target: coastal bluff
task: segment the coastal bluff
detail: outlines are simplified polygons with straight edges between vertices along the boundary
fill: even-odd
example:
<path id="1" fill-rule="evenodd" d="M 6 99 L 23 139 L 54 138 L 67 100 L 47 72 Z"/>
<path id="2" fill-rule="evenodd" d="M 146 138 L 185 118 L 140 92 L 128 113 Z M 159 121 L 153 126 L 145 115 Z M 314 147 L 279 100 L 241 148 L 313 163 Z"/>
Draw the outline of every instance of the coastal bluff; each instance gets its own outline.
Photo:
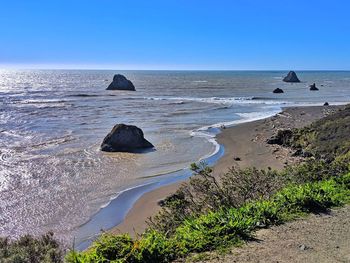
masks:
<path id="1" fill-rule="evenodd" d="M 107 88 L 107 90 L 125 90 L 134 91 L 136 90 L 134 84 L 128 79 L 123 75 L 119 74 L 115 74 L 117 75 L 114 75 L 113 80 Z"/>
<path id="2" fill-rule="evenodd" d="M 101 150 L 107 152 L 137 152 L 148 149 L 155 147 L 148 141 L 144 137 L 143 131 L 139 128 L 135 126 L 131 125 L 120 124 L 116 124 L 108 135 L 104 139 L 101 145 Z"/>

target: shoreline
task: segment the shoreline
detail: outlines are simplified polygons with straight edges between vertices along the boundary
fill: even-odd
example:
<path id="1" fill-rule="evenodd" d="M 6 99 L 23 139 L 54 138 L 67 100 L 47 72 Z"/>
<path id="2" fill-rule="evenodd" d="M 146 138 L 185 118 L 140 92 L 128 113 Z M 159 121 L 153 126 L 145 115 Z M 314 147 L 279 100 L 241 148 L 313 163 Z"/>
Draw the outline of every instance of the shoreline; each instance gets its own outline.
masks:
<path id="1" fill-rule="evenodd" d="M 272 136 L 277 129 L 284 128 L 299 128 L 305 126 L 322 117 L 328 114 L 327 111 L 338 110 L 340 105 L 326 107 L 322 106 L 309 106 L 283 107 L 280 113 L 273 116 L 258 120 L 242 123 L 223 129 L 216 137 L 217 142 L 224 147 L 225 151 L 224 155 L 214 164 L 213 171 L 215 176 L 219 176 L 228 170 L 228 168 L 237 165 L 242 168 L 254 166 L 260 169 L 270 167 L 277 170 L 281 170 L 288 164 L 298 162 L 301 158 L 290 156 L 291 152 L 287 149 L 274 145 L 268 145 L 265 139 Z M 128 212 L 122 223 L 112 228 L 109 232 L 117 234 L 124 233 L 128 233 L 132 236 L 142 233 L 146 229 L 147 225 L 145 221 L 151 216 L 155 215 L 160 209 L 158 202 L 176 191 L 183 182 L 183 181 L 160 187 L 152 191 L 146 193 L 139 198 Z M 232 157 L 239 157 L 242 161 L 234 161 Z"/>
<path id="2" fill-rule="evenodd" d="M 110 231 L 124 222 L 127 215 L 133 208 L 136 202 L 143 197 L 147 193 L 155 191 L 164 187 L 171 187 L 180 184 L 189 178 L 192 174 L 191 168 L 185 168 L 150 178 L 148 179 L 150 180 L 143 184 L 130 187 L 119 192 L 107 205 L 103 207 L 86 222 L 77 228 L 74 240 L 75 248 L 79 250 L 83 250 L 89 247 L 89 246 L 101 233 L 101 231 Z M 222 145 L 215 143 L 216 148 L 213 153 L 200 159 L 199 161 L 204 161 L 210 165 L 212 165 L 218 161 L 224 154 L 224 149 Z M 119 213 L 115 213 L 117 209 Z"/>
<path id="3" fill-rule="evenodd" d="M 150 177 L 150 180 L 143 184 L 132 186 L 121 191 L 95 214 L 85 223 L 77 227 L 74 237 L 75 247 L 79 250 L 85 250 L 101 233 L 101 231 L 117 232 L 118 233 L 125 232 L 130 233 L 131 236 L 135 236 L 140 233 L 145 229 L 146 225 L 145 221 L 151 216 L 155 214 L 159 209 L 158 201 L 163 199 L 171 193 L 175 192 L 180 185 L 192 176 L 192 172 L 189 167 L 154 177 Z M 277 113 L 282 111 L 282 107 L 276 107 L 274 111 L 270 111 L 259 115 L 253 118 L 243 117 L 238 120 L 222 123 L 218 123 L 200 128 L 191 132 L 191 136 L 195 136 L 205 138 L 215 146 L 214 152 L 205 155 L 196 162 L 198 163 L 204 161 L 207 165 L 212 166 L 224 156 L 225 150 L 224 145 L 217 141 L 217 135 L 223 131 L 222 127 L 232 127 L 238 125 L 252 122 L 270 117 Z M 140 216 L 139 212 L 135 214 L 136 226 L 143 226 L 139 229 L 138 227 L 134 228 L 134 224 L 125 224 L 126 221 L 130 222 L 130 219 L 126 220 L 129 214 L 133 214 L 135 210 L 139 210 L 144 213 Z M 147 204 L 142 204 L 142 200 L 147 200 Z M 150 199 L 154 201 L 150 206 L 149 201 Z M 153 197 L 147 198 L 148 194 Z M 142 208 L 147 206 L 147 210 Z M 142 209 L 137 209 L 138 206 Z"/>
<path id="4" fill-rule="evenodd" d="M 167 175 L 159 180 L 159 178 L 142 185 L 127 189 L 119 193 L 117 197 L 111 201 L 109 205 L 103 208 L 96 214 L 85 224 L 79 227 L 79 231 L 77 238 L 78 249 L 83 250 L 100 234 L 101 229 L 114 233 L 128 233 L 132 236 L 142 233 L 147 226 L 146 221 L 149 217 L 155 215 L 160 209 L 158 202 L 176 191 L 180 185 L 193 174 L 188 168 Z M 265 168 L 270 167 L 277 170 L 281 169 L 288 163 L 294 162 L 296 160 L 289 160 L 286 152 L 282 158 L 274 158 L 276 149 L 268 149 L 264 140 L 256 143 L 259 138 L 254 138 L 253 133 L 261 126 L 273 120 L 282 118 L 280 115 L 291 110 L 296 111 L 311 110 L 311 114 L 307 114 L 303 119 L 308 119 L 301 124 L 311 123 L 314 120 L 322 117 L 324 113 L 320 114 L 320 109 L 327 109 L 322 106 L 300 106 L 298 107 L 289 107 L 281 108 L 280 112 L 272 116 L 257 120 L 252 120 L 245 122 L 244 119 L 228 128 L 222 129 L 216 136 L 212 136 L 211 139 L 216 141 L 219 146 L 219 150 L 206 160 L 211 166 L 214 164 L 214 175 L 218 176 L 224 172 L 233 165 L 238 165 L 242 168 L 250 166 L 255 166 L 258 168 Z M 250 145 L 247 149 L 253 153 L 253 156 L 247 156 L 242 150 L 247 147 L 241 143 L 246 142 L 248 138 L 250 141 Z M 238 162 L 234 161 L 232 157 L 233 153 L 242 160 Z M 278 127 L 274 127 L 268 136 L 271 138 L 273 131 Z M 124 211 L 116 213 L 116 209 Z M 214 125 L 208 128 L 218 128 Z M 330 106 L 329 109 L 337 106 Z M 298 126 L 295 121 L 294 126 Z M 252 145 L 259 146 L 254 148 Z M 241 155 L 245 155 L 244 159 Z"/>

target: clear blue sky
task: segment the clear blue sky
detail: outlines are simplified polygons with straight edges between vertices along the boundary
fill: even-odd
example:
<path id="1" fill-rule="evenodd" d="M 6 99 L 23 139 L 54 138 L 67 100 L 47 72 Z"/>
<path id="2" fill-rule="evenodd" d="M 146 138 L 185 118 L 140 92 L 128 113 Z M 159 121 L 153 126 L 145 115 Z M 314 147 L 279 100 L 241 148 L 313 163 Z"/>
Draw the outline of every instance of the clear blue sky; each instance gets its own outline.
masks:
<path id="1" fill-rule="evenodd" d="M 82 0 L 0 0 L 0 66 L 81 68 L 146 69 L 345 69 L 350 70 L 350 0 L 192 0 Z"/>

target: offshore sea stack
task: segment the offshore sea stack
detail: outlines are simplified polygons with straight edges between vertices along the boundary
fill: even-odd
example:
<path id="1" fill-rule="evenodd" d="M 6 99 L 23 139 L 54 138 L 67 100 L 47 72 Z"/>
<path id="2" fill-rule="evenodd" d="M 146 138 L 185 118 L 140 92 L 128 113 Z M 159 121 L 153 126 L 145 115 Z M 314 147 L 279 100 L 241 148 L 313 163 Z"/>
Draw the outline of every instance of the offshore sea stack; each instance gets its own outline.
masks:
<path id="1" fill-rule="evenodd" d="M 279 88 L 275 88 L 277 89 L 273 90 L 273 93 L 283 93 L 285 92 L 281 89 Z"/>
<path id="2" fill-rule="evenodd" d="M 140 152 L 146 149 L 155 147 L 148 141 L 144 137 L 143 131 L 139 128 L 135 126 L 122 124 L 116 124 L 113 128 L 109 134 L 105 137 L 101 145 L 101 150 L 108 152 Z"/>
<path id="3" fill-rule="evenodd" d="M 120 74 L 116 74 L 115 76 L 114 74 L 113 80 L 109 86 L 108 85 L 107 90 L 124 90 L 135 91 L 135 87 L 134 87 L 133 83 L 124 76 Z"/>
<path id="4" fill-rule="evenodd" d="M 320 90 L 317 88 L 315 83 L 313 83 L 313 84 L 308 87 L 310 87 L 310 91 L 316 91 Z"/>
<path id="5" fill-rule="evenodd" d="M 285 82 L 296 83 L 300 82 L 300 81 L 297 76 L 295 72 L 294 71 L 290 71 L 287 76 L 283 78 L 284 83 Z"/>

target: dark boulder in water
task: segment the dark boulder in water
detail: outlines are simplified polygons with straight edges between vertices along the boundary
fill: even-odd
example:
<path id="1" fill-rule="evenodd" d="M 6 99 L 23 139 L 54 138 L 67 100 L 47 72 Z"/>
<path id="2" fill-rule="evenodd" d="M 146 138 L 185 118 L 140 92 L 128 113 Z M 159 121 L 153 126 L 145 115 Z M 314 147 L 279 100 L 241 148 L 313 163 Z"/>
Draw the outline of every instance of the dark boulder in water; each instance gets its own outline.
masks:
<path id="1" fill-rule="evenodd" d="M 109 86 L 108 86 L 107 90 L 126 90 L 135 91 L 135 87 L 134 87 L 133 83 L 124 76 L 120 74 L 116 74 L 115 76 L 114 74 L 113 80 Z"/>
<path id="2" fill-rule="evenodd" d="M 316 91 L 320 90 L 317 88 L 315 83 L 313 83 L 313 84 L 308 87 L 310 87 L 310 91 Z"/>
<path id="3" fill-rule="evenodd" d="M 329 103 L 327 102 L 325 102 L 323 106 L 329 106 Z"/>
<path id="4" fill-rule="evenodd" d="M 277 88 L 272 92 L 275 93 L 284 93 L 284 91 L 282 89 L 278 88 Z"/>
<path id="5" fill-rule="evenodd" d="M 297 76 L 295 72 L 294 71 L 290 71 L 287 76 L 283 78 L 283 81 L 286 82 L 290 82 L 294 83 L 293 82 L 295 83 L 300 82 L 300 81 Z"/>
<path id="6" fill-rule="evenodd" d="M 101 145 L 101 150 L 108 152 L 139 152 L 146 149 L 155 147 L 148 141 L 144 137 L 143 131 L 139 128 L 135 126 L 122 124 L 118 124 L 113 127 L 111 132 L 105 137 Z"/>

